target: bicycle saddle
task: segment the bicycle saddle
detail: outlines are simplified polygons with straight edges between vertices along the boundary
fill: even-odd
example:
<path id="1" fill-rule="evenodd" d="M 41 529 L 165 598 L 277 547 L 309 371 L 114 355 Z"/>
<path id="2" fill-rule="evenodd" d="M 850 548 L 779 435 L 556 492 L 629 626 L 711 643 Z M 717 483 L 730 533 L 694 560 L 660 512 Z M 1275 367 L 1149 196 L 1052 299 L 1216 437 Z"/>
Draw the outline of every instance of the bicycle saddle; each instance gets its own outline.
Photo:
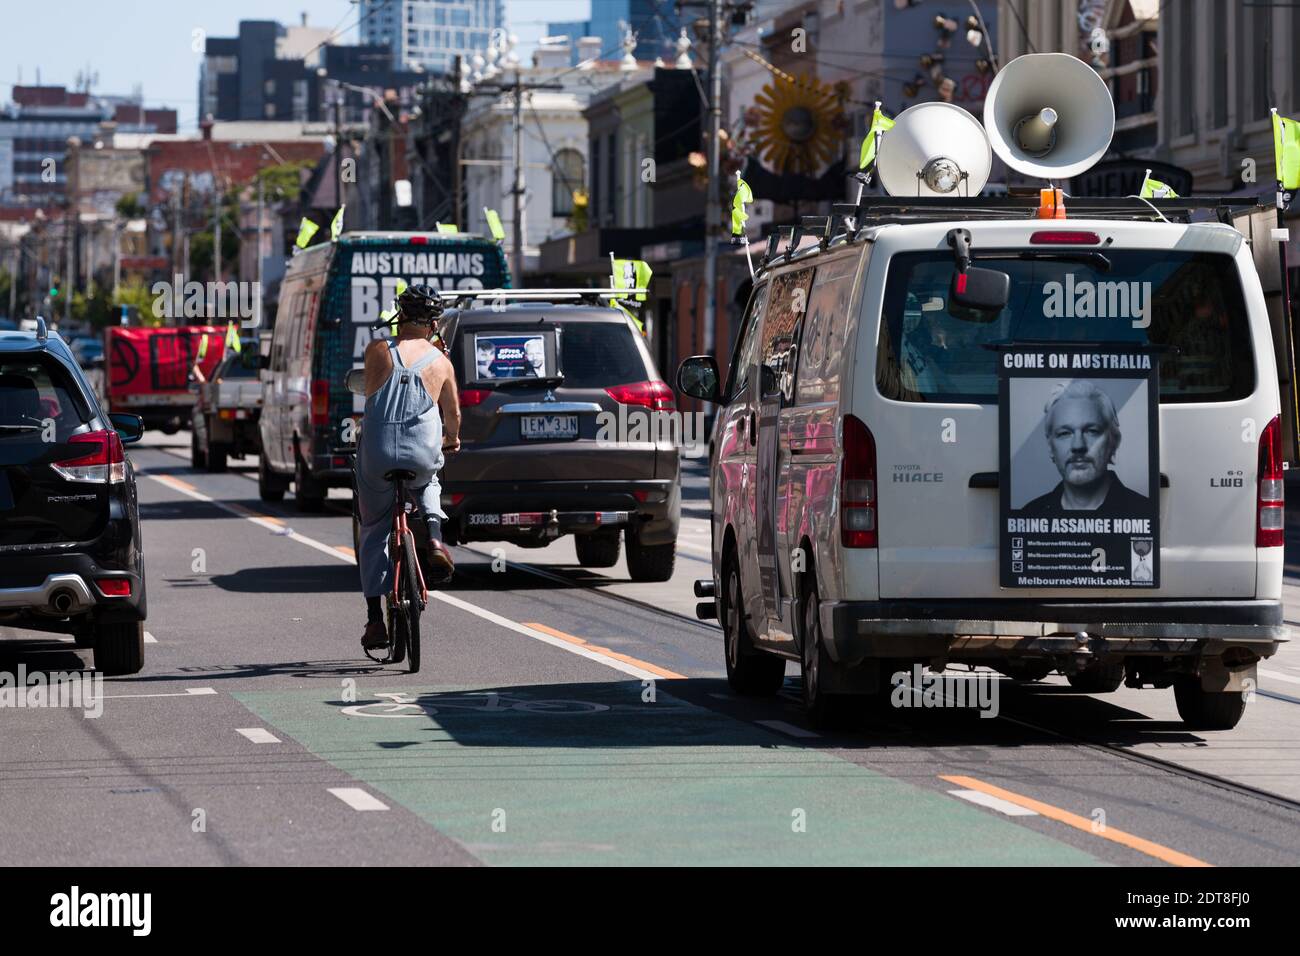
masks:
<path id="1" fill-rule="evenodd" d="M 406 481 L 414 480 L 415 474 L 413 471 L 402 469 L 394 469 L 386 472 L 383 477 L 387 482 Z"/>

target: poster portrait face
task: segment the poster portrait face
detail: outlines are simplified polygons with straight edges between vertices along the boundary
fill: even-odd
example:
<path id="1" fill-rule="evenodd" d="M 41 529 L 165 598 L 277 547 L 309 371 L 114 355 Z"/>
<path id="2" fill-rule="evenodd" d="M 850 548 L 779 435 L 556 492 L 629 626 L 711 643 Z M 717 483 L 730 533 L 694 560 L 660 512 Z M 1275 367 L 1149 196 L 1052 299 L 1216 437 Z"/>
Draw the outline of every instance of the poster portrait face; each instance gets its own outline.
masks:
<path id="1" fill-rule="evenodd" d="M 1009 435 L 1011 460 L 1011 508 L 1020 509 L 1049 492 L 1059 497 L 1064 490 L 1077 508 L 1084 499 L 1101 500 L 1107 484 L 1118 483 L 1143 495 L 1150 494 L 1147 470 L 1150 429 L 1146 418 L 1147 384 L 1139 379 L 1037 377 L 1016 378 L 1010 385 Z"/>
<path id="2" fill-rule="evenodd" d="M 1071 381 L 1048 405 L 1045 414 L 1044 431 L 1051 459 L 1065 484 L 1083 489 L 1102 481 L 1120 445 L 1121 433 L 1117 413 L 1109 396 L 1088 380 Z"/>
<path id="3" fill-rule="evenodd" d="M 540 338 L 529 338 L 524 345 L 525 354 L 534 375 L 542 376 L 545 360 L 545 352 L 543 343 Z"/>

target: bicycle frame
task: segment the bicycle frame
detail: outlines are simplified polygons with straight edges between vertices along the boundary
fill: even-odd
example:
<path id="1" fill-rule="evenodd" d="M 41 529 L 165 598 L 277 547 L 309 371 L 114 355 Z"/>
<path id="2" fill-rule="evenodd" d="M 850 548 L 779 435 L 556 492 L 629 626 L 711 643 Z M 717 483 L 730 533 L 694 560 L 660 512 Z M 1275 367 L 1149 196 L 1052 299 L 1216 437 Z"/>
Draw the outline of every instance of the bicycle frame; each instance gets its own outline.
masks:
<path id="1" fill-rule="evenodd" d="M 410 530 L 406 514 L 407 498 L 405 484 L 399 480 L 394 482 L 395 491 L 394 523 L 389 545 L 389 551 L 393 566 L 391 598 L 395 604 L 401 600 L 400 593 L 403 572 L 401 543 L 406 533 Z M 416 575 L 419 582 L 422 605 L 428 606 L 428 592 L 418 558 L 414 563 Z"/>

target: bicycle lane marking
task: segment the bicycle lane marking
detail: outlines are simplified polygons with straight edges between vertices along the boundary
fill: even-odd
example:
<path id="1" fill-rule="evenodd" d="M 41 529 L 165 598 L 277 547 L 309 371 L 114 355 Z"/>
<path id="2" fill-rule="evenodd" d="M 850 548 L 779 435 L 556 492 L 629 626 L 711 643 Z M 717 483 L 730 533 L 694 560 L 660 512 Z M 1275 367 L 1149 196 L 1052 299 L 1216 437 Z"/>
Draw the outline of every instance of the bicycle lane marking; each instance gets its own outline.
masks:
<path id="1" fill-rule="evenodd" d="M 638 680 L 501 687 L 455 687 L 401 690 L 366 687 L 353 704 L 337 700 L 337 689 L 239 691 L 235 697 L 264 723 L 347 774 L 384 803 L 405 808 L 485 862 L 497 865 L 609 865 L 936 864 L 1095 865 L 1100 861 L 1083 850 L 937 791 L 845 761 L 833 751 L 805 747 L 750 723 L 678 698 L 659 687 L 652 701 Z"/>
<path id="2" fill-rule="evenodd" d="M 641 680 L 656 680 L 681 676 L 656 666 L 598 646 L 589 644 L 571 636 L 559 637 L 563 632 L 549 632 L 516 622 L 465 600 L 435 590 L 428 593 L 430 597 L 507 629 L 601 664 Z M 281 519 L 260 514 L 241 505 L 216 499 L 203 493 L 187 482 L 169 475 L 151 475 L 146 476 L 168 488 L 274 531 L 281 532 L 285 525 Z M 349 564 L 357 564 L 350 547 L 329 545 L 291 530 L 282 536 Z"/>

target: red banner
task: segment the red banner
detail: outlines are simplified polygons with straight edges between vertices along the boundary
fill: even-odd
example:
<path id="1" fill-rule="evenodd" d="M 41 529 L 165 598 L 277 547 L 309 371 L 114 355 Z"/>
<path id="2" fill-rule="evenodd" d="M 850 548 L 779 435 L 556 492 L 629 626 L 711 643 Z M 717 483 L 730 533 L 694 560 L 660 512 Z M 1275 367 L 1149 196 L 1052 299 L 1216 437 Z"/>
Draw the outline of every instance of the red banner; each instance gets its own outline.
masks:
<path id="1" fill-rule="evenodd" d="M 105 344 L 106 366 L 106 392 L 111 404 L 131 396 L 151 396 L 188 395 L 188 379 L 204 335 L 209 336 L 206 353 L 198 365 L 205 375 L 210 375 L 224 354 L 225 330 L 214 326 L 148 328 L 112 326 L 106 329 Z"/>

